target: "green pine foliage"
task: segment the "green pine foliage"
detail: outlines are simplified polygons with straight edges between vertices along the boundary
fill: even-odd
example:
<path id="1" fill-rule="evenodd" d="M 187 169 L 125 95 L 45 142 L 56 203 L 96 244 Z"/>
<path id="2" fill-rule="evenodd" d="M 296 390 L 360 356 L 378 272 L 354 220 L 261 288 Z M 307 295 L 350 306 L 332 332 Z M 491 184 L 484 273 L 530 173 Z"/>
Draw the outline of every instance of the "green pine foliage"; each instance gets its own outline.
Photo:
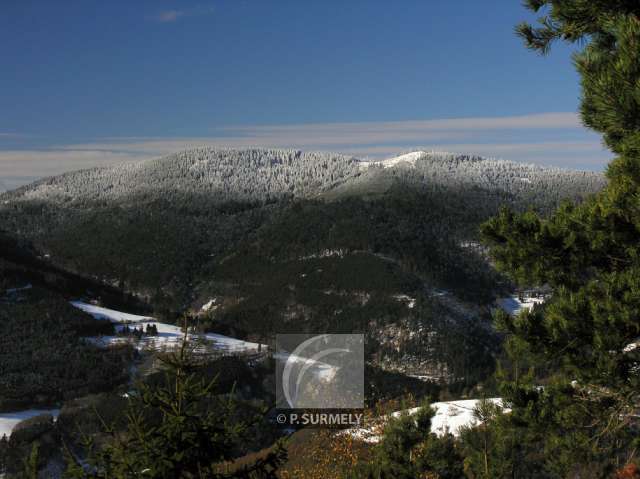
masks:
<path id="1" fill-rule="evenodd" d="M 24 469 L 23 473 L 19 477 L 22 479 L 38 479 L 39 461 L 39 446 L 37 442 L 33 444 L 30 455 L 25 459 L 24 464 Z"/>
<path id="2" fill-rule="evenodd" d="M 272 450 L 252 463 L 233 469 L 228 463 L 239 455 L 241 442 L 250 434 L 252 424 L 261 419 L 257 412 L 255 418 L 247 417 L 246 411 L 240 411 L 233 392 L 222 395 L 215 392 L 216 380 L 207 381 L 194 373 L 202 366 L 194 355 L 185 333 L 181 348 L 177 351 L 161 356 L 167 378 L 160 383 L 142 384 L 132 393 L 126 413 L 127 423 L 124 431 L 113 429 L 104 424 L 105 432 L 111 437 L 101 445 L 96 445 L 90 436 L 86 438 L 85 448 L 88 453 L 88 465 L 82 464 L 71 450 L 67 451 L 68 468 L 65 475 L 70 478 L 112 478 L 119 479 L 141 477 L 169 479 L 238 478 L 275 478 L 277 470 L 286 458 L 286 451 L 280 442 Z"/>
<path id="3" fill-rule="evenodd" d="M 492 427 L 502 442 L 517 433 L 530 446 L 500 453 L 500 460 L 511 461 L 507 469 L 490 477 L 512 477 L 511 472 L 528 464 L 537 471 L 535 477 L 608 477 L 633 458 L 638 442 L 635 412 L 640 405 L 640 355 L 634 345 L 640 336 L 640 211 L 637 206 L 640 187 L 640 8 L 637 2 L 585 0 L 559 1 L 532 0 L 527 3 L 533 11 L 544 11 L 540 28 L 522 24 L 518 29 L 530 48 L 547 53 L 554 39 L 582 43 L 586 46 L 573 57 L 582 80 L 582 117 L 585 124 L 602 133 L 606 144 L 618 155 L 607 168 L 607 188 L 579 205 L 567 203 L 546 219 L 533 212 L 519 214 L 504 210 L 481 228 L 498 268 L 522 284 L 550 284 L 554 294 L 546 306 L 512 318 L 502 317 L 498 323 L 507 336 L 512 362 L 503 372 L 501 388 L 512 411 Z"/>
<path id="4" fill-rule="evenodd" d="M 6 474 L 7 470 L 7 464 L 9 460 L 9 441 L 5 434 L 0 439 L 0 474 Z"/>
<path id="5" fill-rule="evenodd" d="M 371 479 L 413 479 L 418 477 L 448 479 L 459 479 L 464 477 L 461 454 L 452 436 L 447 434 L 443 437 L 438 437 L 430 432 L 431 422 L 434 412 L 428 403 L 418 409 L 413 415 L 405 413 L 396 418 L 390 419 L 383 432 L 383 437 L 379 444 L 375 447 L 372 459 L 365 465 L 361 465 L 356 472 L 356 477 Z"/>

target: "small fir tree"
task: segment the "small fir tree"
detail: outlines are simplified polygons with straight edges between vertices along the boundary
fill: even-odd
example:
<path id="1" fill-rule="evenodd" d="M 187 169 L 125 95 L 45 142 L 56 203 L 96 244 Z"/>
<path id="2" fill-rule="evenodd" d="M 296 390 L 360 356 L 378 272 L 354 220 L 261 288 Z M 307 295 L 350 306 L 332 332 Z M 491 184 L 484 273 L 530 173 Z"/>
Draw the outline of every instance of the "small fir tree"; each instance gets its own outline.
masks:
<path id="1" fill-rule="evenodd" d="M 67 451 L 67 478 L 123 478 L 143 477 L 169 479 L 232 478 L 275 478 L 277 470 L 286 458 L 286 451 L 282 443 L 277 443 L 273 450 L 253 463 L 236 470 L 229 468 L 225 463 L 234 459 L 238 451 L 238 445 L 245 439 L 253 422 L 243 418 L 233 394 L 224 397 L 214 393 L 215 380 L 208 383 L 198 378 L 195 372 L 200 363 L 190 349 L 186 331 L 179 351 L 160 356 L 166 372 L 165 382 L 160 385 L 141 384 L 131 397 L 127 415 L 126 431 L 116 431 L 104 425 L 111 438 L 106 445 L 98 449 L 89 438 L 86 442 L 86 448 L 90 451 L 88 463 L 83 466 L 71 452 Z"/>

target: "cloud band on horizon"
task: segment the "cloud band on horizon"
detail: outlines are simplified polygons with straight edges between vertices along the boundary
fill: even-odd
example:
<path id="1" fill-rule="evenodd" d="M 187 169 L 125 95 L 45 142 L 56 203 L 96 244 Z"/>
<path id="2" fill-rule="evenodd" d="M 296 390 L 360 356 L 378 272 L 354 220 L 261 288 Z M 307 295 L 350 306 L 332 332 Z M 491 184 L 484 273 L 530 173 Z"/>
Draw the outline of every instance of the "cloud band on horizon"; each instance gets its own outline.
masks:
<path id="1" fill-rule="evenodd" d="M 231 126 L 213 129 L 211 135 L 191 138 L 110 137 L 79 143 L 35 149 L 27 145 L 22 149 L 3 149 L 0 141 L 0 190 L 14 188 L 35 179 L 77 169 L 155 158 L 188 148 L 204 146 L 237 148 L 262 147 L 295 148 L 309 150 L 333 151 L 365 158 L 384 158 L 411 149 L 424 149 L 464 153 L 544 165 L 579 169 L 602 170 L 612 155 L 602 147 L 599 136 L 583 127 L 576 113 L 559 112 L 503 117 L 486 117 L 379 122 L 329 123 L 283 125 Z"/>

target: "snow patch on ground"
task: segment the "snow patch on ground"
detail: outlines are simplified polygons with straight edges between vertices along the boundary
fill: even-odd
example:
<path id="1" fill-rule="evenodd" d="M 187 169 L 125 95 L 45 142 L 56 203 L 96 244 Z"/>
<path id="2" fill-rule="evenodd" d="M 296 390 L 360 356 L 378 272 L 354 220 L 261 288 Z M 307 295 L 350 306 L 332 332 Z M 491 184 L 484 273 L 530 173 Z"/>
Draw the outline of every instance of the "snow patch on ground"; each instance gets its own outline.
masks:
<path id="1" fill-rule="evenodd" d="M 29 283 L 24 286 L 20 287 L 6 289 L 5 294 L 10 295 L 15 294 L 19 292 L 27 290 L 32 289 L 32 284 Z"/>
<path id="2" fill-rule="evenodd" d="M 135 315 L 114 310 L 79 301 L 72 301 L 71 304 L 75 307 L 84 311 L 97 319 L 108 320 L 114 323 L 133 323 L 154 321 L 152 317 Z"/>
<path id="3" fill-rule="evenodd" d="M 466 400 L 434 403 L 433 406 L 436 410 L 436 414 L 432 419 L 431 432 L 439 435 L 443 435 L 448 432 L 456 436 L 458 436 L 462 427 L 476 425 L 477 421 L 473 412 L 478 405 L 480 400 L 471 399 L 473 400 Z M 487 401 L 502 407 L 502 400 L 499 398 L 492 398 Z M 418 412 L 416 408 L 412 413 Z"/>
<path id="4" fill-rule="evenodd" d="M 381 166 L 385 169 L 397 166 L 401 164 L 407 164 L 415 167 L 416 161 L 428 155 L 432 155 L 436 156 L 441 155 L 447 156 L 453 154 L 449 152 L 437 151 L 433 150 L 428 152 L 426 151 L 418 150 L 382 160 L 366 160 L 360 161 L 360 167 L 362 170 L 367 169 L 372 166 Z"/>
<path id="5" fill-rule="evenodd" d="M 542 304 L 544 302 L 544 298 L 526 297 L 521 300 L 516 296 L 509 297 L 503 298 L 498 299 L 497 304 L 501 308 L 506 312 L 511 315 L 516 315 L 524 309 L 530 310 L 534 305 L 538 304 Z"/>
<path id="6" fill-rule="evenodd" d="M 257 351 L 261 349 L 267 350 L 267 345 L 261 345 L 258 343 L 250 342 L 214 333 L 206 333 L 204 336 L 206 340 L 213 342 L 216 349 L 219 350 L 223 350 L 229 352 L 238 352 Z"/>
<path id="7" fill-rule="evenodd" d="M 201 311 L 207 312 L 213 309 L 214 311 L 217 307 L 216 301 L 217 302 L 216 298 L 212 298 L 214 299 L 211 299 L 201 307 Z"/>
<path id="8" fill-rule="evenodd" d="M 401 163 L 407 163 L 411 165 L 411 166 L 415 166 L 415 162 L 427 153 L 423 151 L 415 151 L 380 161 L 378 164 L 382 165 L 385 168 L 394 167 Z"/>
<path id="9" fill-rule="evenodd" d="M 396 166 L 399 164 L 404 163 L 414 166 L 416 161 L 423 156 L 427 154 L 425 151 L 416 151 L 404 154 L 394 157 L 383 160 L 363 161 L 360 162 L 360 169 L 366 169 L 372 166 L 381 166 L 384 168 L 388 168 Z"/>
<path id="10" fill-rule="evenodd" d="M 635 350 L 636 349 L 640 348 L 640 337 L 635 340 L 627 345 L 623 350 L 624 353 L 629 353 Z"/>
<path id="11" fill-rule="evenodd" d="M 54 418 L 54 419 L 58 417 L 60 410 L 58 409 L 43 410 L 37 409 L 31 409 L 22 411 L 5 413 L 0 413 L 0 439 L 3 435 L 10 436 L 13 429 L 17 424 L 24 420 L 43 414 L 51 414 Z"/>
<path id="12" fill-rule="evenodd" d="M 476 399 L 464 400 L 432 403 L 431 407 L 435 410 L 435 414 L 431 421 L 431 427 L 430 432 L 439 436 L 449 433 L 455 436 L 459 435 L 463 427 L 472 426 L 476 425 L 478 421 L 474 416 L 474 410 L 482 400 Z M 387 420 L 385 416 L 377 419 L 377 424 L 369 427 L 349 429 L 346 432 L 355 438 L 368 443 L 376 443 L 380 441 L 382 432 Z M 402 414 L 414 415 L 420 408 L 413 408 L 408 410 L 393 412 L 390 417 L 398 418 Z M 491 398 L 486 400 L 502 407 L 502 398 Z M 509 409 L 503 409 L 504 412 L 509 412 Z"/>
<path id="13" fill-rule="evenodd" d="M 343 258 L 347 253 L 347 251 L 343 249 L 324 249 L 318 253 L 308 254 L 310 255 L 301 256 L 299 259 L 304 261 L 314 259 L 326 258 L 335 257 Z"/>
<path id="14" fill-rule="evenodd" d="M 416 299 L 409 296 L 405 294 L 397 294 L 392 297 L 397 301 L 406 303 L 407 307 L 411 309 L 415 307 L 416 301 Z"/>
<path id="15" fill-rule="evenodd" d="M 418 374 L 407 374 L 407 376 L 413 378 L 426 382 L 435 382 L 441 379 L 441 376 L 432 375 Z"/>

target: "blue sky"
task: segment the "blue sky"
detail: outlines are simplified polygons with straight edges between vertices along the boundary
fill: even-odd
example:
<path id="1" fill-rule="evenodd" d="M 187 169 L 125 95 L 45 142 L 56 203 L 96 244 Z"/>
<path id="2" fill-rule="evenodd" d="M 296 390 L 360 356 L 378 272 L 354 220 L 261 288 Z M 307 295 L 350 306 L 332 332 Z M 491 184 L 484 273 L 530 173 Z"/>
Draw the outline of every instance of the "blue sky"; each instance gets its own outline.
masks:
<path id="1" fill-rule="evenodd" d="M 532 18 L 517 0 L 342 1 L 215 0 L 211 1 L 20 1 L 0 5 L 0 189 L 12 187 L 33 178 L 81 167 L 153 157 L 189 146 L 290 146 L 305 149 L 341 151 L 361 156 L 382 157 L 417 147 L 474 153 L 501 158 L 586 169 L 601 169 L 610 155 L 600 147 L 600 138 L 581 127 L 575 115 L 579 100 L 579 82 L 570 60 L 570 48 L 560 45 L 546 58 L 527 51 L 512 31 L 516 22 Z"/>

